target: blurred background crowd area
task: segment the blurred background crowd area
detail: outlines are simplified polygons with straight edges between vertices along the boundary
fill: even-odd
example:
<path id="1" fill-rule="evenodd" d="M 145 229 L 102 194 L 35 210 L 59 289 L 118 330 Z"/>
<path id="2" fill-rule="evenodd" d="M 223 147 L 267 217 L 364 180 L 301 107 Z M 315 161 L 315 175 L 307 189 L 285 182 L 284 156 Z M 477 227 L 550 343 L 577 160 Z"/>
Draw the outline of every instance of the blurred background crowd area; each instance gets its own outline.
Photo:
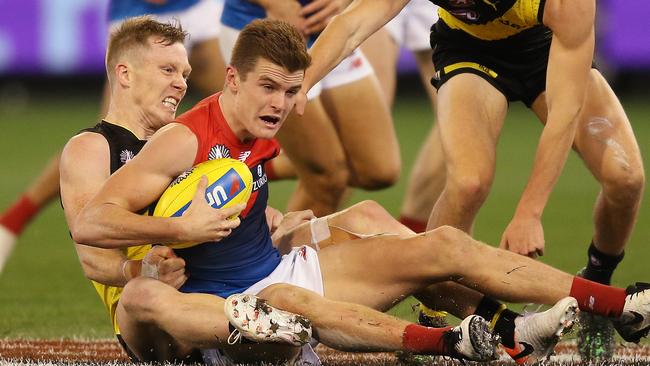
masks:
<path id="1" fill-rule="evenodd" d="M 34 86 L 31 82 L 37 79 L 40 87 L 47 86 L 46 80 L 64 80 L 82 83 L 86 80 L 91 85 L 96 81 L 103 78 L 104 71 L 103 66 L 105 45 L 107 36 L 106 15 L 109 0 L 0 0 L 0 5 L 3 10 L 0 14 L 0 81 L 3 87 L 2 97 L 20 96 L 21 91 L 15 88 Z M 650 81 L 650 42 L 649 35 L 650 2 L 646 0 L 598 0 L 597 65 L 607 75 L 610 82 L 623 88 L 641 88 L 639 80 Z M 400 74 L 404 76 L 417 73 L 415 63 L 408 52 L 404 52 L 399 64 Z M 6 90 L 7 84 L 15 90 Z"/>

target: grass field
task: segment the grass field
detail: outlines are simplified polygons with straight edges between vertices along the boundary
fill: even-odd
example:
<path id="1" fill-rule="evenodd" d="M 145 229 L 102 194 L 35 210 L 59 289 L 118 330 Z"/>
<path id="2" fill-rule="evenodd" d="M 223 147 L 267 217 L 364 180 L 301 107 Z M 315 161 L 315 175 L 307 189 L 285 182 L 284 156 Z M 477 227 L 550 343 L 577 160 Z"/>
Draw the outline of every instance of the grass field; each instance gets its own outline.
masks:
<path id="1" fill-rule="evenodd" d="M 107 338 L 112 335 L 107 315 L 89 282 L 84 279 L 65 225 L 60 205 L 55 201 L 37 218 L 20 239 L 16 250 L 0 279 L 0 338 Z M 95 123 L 98 95 L 67 95 L 63 93 L 45 96 L 31 96 L 24 92 L 20 97 L 4 97 L 0 99 L 0 178 L 0 207 L 4 208 L 15 198 L 70 136 L 80 129 Z M 544 217 L 547 253 L 541 260 L 574 273 L 585 263 L 585 252 L 592 233 L 592 206 L 599 187 L 576 156 L 572 154 L 547 208 Z M 476 224 L 475 237 L 489 243 L 497 243 L 510 218 L 527 178 L 541 127 L 521 104 L 514 104 L 511 110 L 502 134 L 498 157 L 496 179 L 489 199 L 481 211 Z M 393 188 L 378 192 L 354 192 L 349 203 L 365 199 L 375 199 L 397 216 L 410 167 L 419 146 L 431 124 L 430 108 L 420 96 L 398 99 L 395 110 L 395 124 L 400 140 L 404 166 L 401 179 Z M 637 226 L 628 248 L 626 258 L 614 278 L 614 283 L 623 286 L 635 280 L 649 280 L 648 263 L 650 256 L 650 210 L 646 194 Z M 623 100 L 645 157 L 650 154 L 650 107 L 647 103 L 647 96 L 631 96 Z M 271 205 L 282 209 L 293 186 L 291 181 L 271 184 Z M 0 91 L 3 96 L 10 95 L 5 91 Z"/>

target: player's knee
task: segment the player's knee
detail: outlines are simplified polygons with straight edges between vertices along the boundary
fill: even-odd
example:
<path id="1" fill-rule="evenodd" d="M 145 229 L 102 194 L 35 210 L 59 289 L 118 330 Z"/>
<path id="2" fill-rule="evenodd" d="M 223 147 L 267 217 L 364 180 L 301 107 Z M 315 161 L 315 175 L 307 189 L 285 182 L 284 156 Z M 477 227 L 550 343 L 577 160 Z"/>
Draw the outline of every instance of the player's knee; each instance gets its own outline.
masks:
<path id="1" fill-rule="evenodd" d="M 345 164 L 342 164 L 339 168 L 320 170 L 322 169 L 315 170 L 302 178 L 305 184 L 312 187 L 324 196 L 342 196 L 348 184 L 350 173 Z"/>
<path id="2" fill-rule="evenodd" d="M 393 164 L 382 164 L 378 167 L 366 169 L 360 172 L 355 172 L 351 181 L 353 186 L 367 190 L 377 190 L 387 188 L 394 185 L 399 178 L 400 172 L 400 165 L 398 162 Z"/>
<path id="3" fill-rule="evenodd" d="M 119 301 L 129 315 L 135 319 L 142 321 L 146 321 L 155 316 L 153 313 L 156 309 L 155 304 L 158 298 L 159 292 L 155 290 L 157 280 L 141 277 L 137 277 L 128 282 L 124 288 Z"/>
<path id="4" fill-rule="evenodd" d="M 287 284 L 279 283 L 266 287 L 260 295 L 269 302 L 273 306 L 283 310 L 298 314 L 304 314 L 305 307 L 309 308 L 314 296 L 318 296 L 315 293 L 299 287 Z"/>
<path id="5" fill-rule="evenodd" d="M 364 200 L 352 206 L 349 210 L 351 215 L 349 218 L 353 220 L 358 219 L 370 220 L 375 221 L 380 221 L 386 218 L 392 219 L 392 216 L 379 204 L 375 201 L 371 200 Z"/>
<path id="6" fill-rule="evenodd" d="M 447 225 L 443 225 L 426 233 L 425 236 L 433 238 L 440 243 L 445 244 L 449 243 L 454 244 L 464 244 L 469 236 L 469 235 L 461 230 L 451 226 Z"/>
<path id="7" fill-rule="evenodd" d="M 448 277 L 448 279 L 453 279 L 460 274 L 461 264 L 466 262 L 463 253 L 469 252 L 468 242 L 466 238 L 468 235 L 452 227 L 447 226 L 443 226 L 438 228 L 417 236 L 405 239 L 405 247 L 408 247 L 408 253 L 403 253 L 407 258 L 409 269 L 412 273 L 418 273 L 423 276 L 434 275 L 439 276 L 443 275 Z"/>
<path id="8" fill-rule="evenodd" d="M 604 178 L 602 182 L 603 190 L 608 200 L 609 200 L 622 205 L 635 204 L 641 199 L 645 183 L 645 177 L 642 169 L 631 169 L 620 169 Z"/>
<path id="9" fill-rule="evenodd" d="M 455 200 L 464 205 L 479 205 L 484 202 L 489 192 L 492 182 L 492 176 L 470 175 L 462 175 L 464 176 L 454 177 L 447 180 L 447 192 L 451 193 L 455 193 Z"/>
<path id="10" fill-rule="evenodd" d="M 422 237 L 425 238 L 426 245 L 429 246 L 431 251 L 447 262 L 451 261 L 462 260 L 462 258 L 465 254 L 473 249 L 474 241 L 469 235 L 461 230 L 451 226 L 445 225 L 425 233 Z"/>

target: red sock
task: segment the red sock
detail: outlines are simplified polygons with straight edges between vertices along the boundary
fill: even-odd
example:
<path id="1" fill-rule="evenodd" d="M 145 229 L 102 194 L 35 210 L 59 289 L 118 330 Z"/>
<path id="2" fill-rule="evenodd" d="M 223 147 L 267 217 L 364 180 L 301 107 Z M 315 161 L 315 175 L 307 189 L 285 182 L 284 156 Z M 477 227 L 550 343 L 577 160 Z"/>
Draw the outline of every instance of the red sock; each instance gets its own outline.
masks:
<path id="1" fill-rule="evenodd" d="M 19 235 L 22 231 L 24 227 L 34 216 L 39 211 L 39 207 L 29 200 L 24 194 L 11 206 L 8 208 L 0 218 L 0 225 L 5 227 L 15 235 Z"/>
<path id="2" fill-rule="evenodd" d="M 269 160 L 265 162 L 264 166 L 264 170 L 270 182 L 271 181 L 277 180 L 277 176 L 273 166 L 272 160 Z"/>
<path id="3" fill-rule="evenodd" d="M 577 300 L 581 310 L 608 317 L 619 317 L 623 310 L 625 302 L 626 294 L 624 289 L 604 285 L 575 276 L 572 285 L 569 295 L 573 297 Z"/>
<path id="4" fill-rule="evenodd" d="M 415 324 L 410 324 L 405 329 L 403 335 L 403 345 L 405 350 L 416 353 L 421 354 L 446 355 L 450 355 L 450 351 L 444 341 L 443 337 L 446 332 L 452 329 L 452 327 L 440 328 L 430 328 Z"/>
<path id="5" fill-rule="evenodd" d="M 420 233 L 426 231 L 427 221 L 420 220 L 412 218 L 403 215 L 399 217 L 399 222 L 401 223 L 410 229 L 417 233 Z"/>

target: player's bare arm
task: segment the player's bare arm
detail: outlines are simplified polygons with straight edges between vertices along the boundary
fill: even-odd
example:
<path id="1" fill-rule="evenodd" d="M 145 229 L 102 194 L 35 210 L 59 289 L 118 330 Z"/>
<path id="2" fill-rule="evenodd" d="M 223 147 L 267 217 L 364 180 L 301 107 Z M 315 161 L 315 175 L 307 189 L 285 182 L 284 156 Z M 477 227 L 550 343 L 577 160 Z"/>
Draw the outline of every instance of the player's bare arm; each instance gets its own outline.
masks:
<path id="1" fill-rule="evenodd" d="M 253 3 L 256 3 L 264 8 L 269 19 L 283 20 L 294 26 L 301 34 L 306 35 L 306 31 L 305 18 L 300 13 L 302 7 L 298 0 L 281 1 L 273 0 L 252 0 Z"/>
<path id="2" fill-rule="evenodd" d="M 340 14 L 335 16 L 318 38 L 310 50 L 312 57 L 312 64 L 307 68 L 301 91 L 297 96 L 296 111 L 302 116 L 307 101 L 306 92 L 321 79 L 372 34 L 378 30 L 397 14 L 410 0 L 356 0 Z"/>
<path id="3" fill-rule="evenodd" d="M 173 124 L 157 132 L 137 156 L 126 165 L 113 174 L 101 190 L 82 211 L 75 225 L 78 229 L 73 232 L 73 237 L 79 242 L 100 247 L 113 248 L 139 244 L 143 242 L 164 243 L 187 241 L 203 242 L 208 241 L 217 241 L 230 234 L 231 230 L 239 224 L 239 219 L 227 220 L 230 216 L 238 214 L 244 207 L 236 206 L 221 210 L 212 209 L 204 199 L 196 199 L 181 218 L 164 218 L 139 215 L 135 213 L 155 201 L 174 178 L 192 166 L 197 148 L 197 141 L 192 132 L 185 126 Z M 197 191 L 199 197 L 205 192 L 206 182 L 202 180 Z"/>
<path id="4" fill-rule="evenodd" d="M 62 154 L 60 167 L 61 187 L 61 198 L 67 223 L 70 230 L 74 231 L 74 224 L 79 213 L 83 207 L 96 193 L 109 176 L 110 163 L 109 158 L 109 147 L 105 138 L 99 134 L 87 132 L 72 138 L 65 147 Z M 126 258 L 121 251 L 115 250 L 95 248 L 79 244 L 74 244 L 86 277 L 92 280 L 109 285 L 123 286 L 126 281 L 121 265 Z"/>
<path id="5" fill-rule="evenodd" d="M 523 255 L 543 254 L 544 242 L 541 218 L 545 206 L 564 165 L 575 136 L 579 114 L 585 97 L 594 48 L 594 30 L 595 4 L 593 0 L 566 1 L 560 0 L 548 0 L 545 7 L 544 22 L 553 32 L 547 75 L 546 98 L 548 109 L 548 119 L 539 142 L 531 175 L 516 210 L 515 215 L 503 234 L 501 246 Z"/>
<path id="6" fill-rule="evenodd" d="M 311 34 L 319 32 L 323 30 L 335 15 L 336 15 L 343 11 L 351 2 L 350 0 L 314 0 L 303 7 L 300 14 L 306 18 L 305 21 L 306 33 Z"/>
<path id="7" fill-rule="evenodd" d="M 72 138 L 65 148 L 62 154 L 61 175 L 61 196 L 67 222 L 71 231 L 79 213 L 84 206 L 97 192 L 109 176 L 110 165 L 109 156 L 109 148 L 106 140 L 102 135 L 87 132 Z M 131 279 L 141 274 L 141 260 L 128 260 L 122 251 L 118 249 L 106 249 L 75 243 L 75 247 L 85 276 L 89 279 L 110 286 L 123 286 Z M 165 262 L 157 261 L 155 264 L 159 273 L 159 279 L 168 284 L 174 286 L 185 281 L 183 260 L 172 254 L 161 253 L 157 256 L 165 256 Z M 152 252 L 157 253 L 162 250 L 158 249 Z"/>

